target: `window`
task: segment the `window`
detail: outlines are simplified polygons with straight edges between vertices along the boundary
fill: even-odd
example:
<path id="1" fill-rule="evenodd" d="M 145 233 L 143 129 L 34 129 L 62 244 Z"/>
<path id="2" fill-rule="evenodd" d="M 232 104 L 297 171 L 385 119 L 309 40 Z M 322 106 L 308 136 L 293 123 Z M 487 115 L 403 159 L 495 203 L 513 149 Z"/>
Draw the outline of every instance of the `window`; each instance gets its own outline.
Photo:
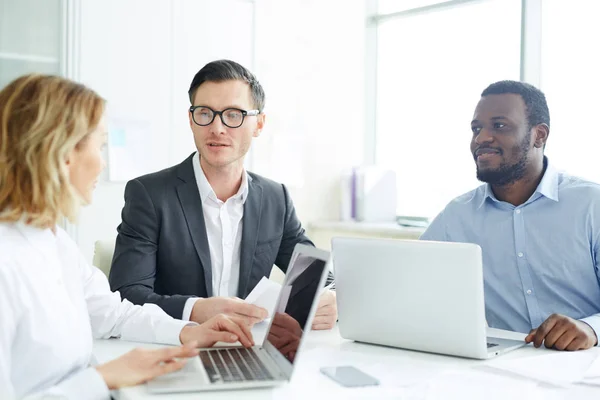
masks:
<path id="1" fill-rule="evenodd" d="M 470 122 L 481 92 L 490 83 L 505 79 L 518 80 L 520 75 L 521 0 L 490 0 L 481 2 L 469 2 L 428 9 L 422 12 L 412 12 L 379 22 L 377 36 L 377 74 L 375 158 L 377 163 L 394 169 L 398 177 L 398 214 L 434 217 L 453 198 L 476 187 L 475 165 L 469 149 L 471 137 Z M 419 1 L 429 6 L 430 1 Z"/>
<path id="2" fill-rule="evenodd" d="M 553 163 L 570 173 L 600 183 L 600 163 L 597 154 L 600 143 L 600 131 L 595 120 L 600 108 L 600 59 L 597 48 L 600 35 L 600 26 L 597 22 L 597 17 L 600 13 L 600 3 L 587 0 L 571 0 L 567 2 L 559 0 L 544 0 L 542 5 L 541 82 L 541 89 L 545 92 L 550 110 L 551 128 L 546 153 Z"/>
<path id="3" fill-rule="evenodd" d="M 417 8 L 424 7 L 436 4 L 443 3 L 448 3 L 450 0 L 443 1 L 439 0 L 378 0 L 378 14 L 386 14 L 395 13 Z"/>

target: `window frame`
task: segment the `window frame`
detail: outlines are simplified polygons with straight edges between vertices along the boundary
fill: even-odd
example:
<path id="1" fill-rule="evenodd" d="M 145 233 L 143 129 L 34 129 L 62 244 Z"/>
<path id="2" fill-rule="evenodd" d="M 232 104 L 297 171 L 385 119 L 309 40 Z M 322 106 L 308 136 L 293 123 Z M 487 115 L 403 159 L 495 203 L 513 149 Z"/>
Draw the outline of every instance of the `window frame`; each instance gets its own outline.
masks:
<path id="1" fill-rule="evenodd" d="M 414 8 L 392 13 L 382 14 L 378 13 L 378 0 L 365 0 L 366 4 L 365 55 L 365 113 L 364 164 L 368 165 L 377 164 L 377 88 L 378 78 L 377 74 L 378 46 L 378 29 L 380 23 L 414 16 L 429 12 L 447 10 L 469 3 L 478 3 L 487 2 L 492 0 L 455 0 Z M 520 80 L 531 84 L 540 88 L 541 78 L 542 0 L 521 0 L 521 29 L 520 61 Z"/>

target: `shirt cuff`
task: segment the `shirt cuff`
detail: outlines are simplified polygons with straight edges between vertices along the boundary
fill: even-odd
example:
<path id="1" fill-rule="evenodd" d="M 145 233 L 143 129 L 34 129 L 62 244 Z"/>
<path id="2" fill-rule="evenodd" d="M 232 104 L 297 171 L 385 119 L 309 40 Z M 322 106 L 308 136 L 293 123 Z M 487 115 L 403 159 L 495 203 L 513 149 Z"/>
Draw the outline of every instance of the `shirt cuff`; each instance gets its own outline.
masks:
<path id="1" fill-rule="evenodd" d="M 180 334 L 182 329 L 186 326 L 192 326 L 199 325 L 194 322 L 180 320 L 174 319 L 166 320 L 160 324 L 157 328 L 156 335 L 156 342 L 158 343 L 174 345 L 181 345 Z"/>
<path id="2" fill-rule="evenodd" d="M 184 321 L 189 321 L 190 319 L 193 308 L 194 305 L 199 298 L 197 297 L 192 297 L 188 299 L 187 299 L 183 309 L 182 318 L 180 318 Z"/>
<path id="3" fill-rule="evenodd" d="M 600 314 L 597 314 L 593 315 L 579 320 L 586 323 L 594 330 L 597 340 L 596 346 L 600 345 L 600 336 L 599 338 L 600 330 Z"/>

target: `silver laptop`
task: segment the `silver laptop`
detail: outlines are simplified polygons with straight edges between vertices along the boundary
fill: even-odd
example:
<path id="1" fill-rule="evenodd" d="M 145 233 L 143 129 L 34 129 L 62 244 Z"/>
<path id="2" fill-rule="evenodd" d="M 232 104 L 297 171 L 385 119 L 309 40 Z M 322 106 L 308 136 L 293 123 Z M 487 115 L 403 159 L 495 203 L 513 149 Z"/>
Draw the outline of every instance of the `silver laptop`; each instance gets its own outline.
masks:
<path id="1" fill-rule="evenodd" d="M 225 347 L 202 349 L 198 357 L 188 361 L 184 369 L 148 382 L 149 391 L 155 393 L 165 393 L 266 387 L 277 386 L 290 380 L 295 365 L 304 340 L 310 329 L 318 301 L 330 266 L 329 262 L 330 256 L 329 252 L 299 244 L 295 247 L 272 317 L 267 323 L 266 334 L 263 344 L 247 349 L 240 347 Z"/>
<path id="2" fill-rule="evenodd" d="M 405 240 L 332 238 L 332 255 L 336 286 L 340 335 L 347 339 L 414 350 L 480 359 L 486 359 L 525 345 L 524 341 L 517 341 L 486 337 L 486 328 L 481 247 L 474 244 Z"/>

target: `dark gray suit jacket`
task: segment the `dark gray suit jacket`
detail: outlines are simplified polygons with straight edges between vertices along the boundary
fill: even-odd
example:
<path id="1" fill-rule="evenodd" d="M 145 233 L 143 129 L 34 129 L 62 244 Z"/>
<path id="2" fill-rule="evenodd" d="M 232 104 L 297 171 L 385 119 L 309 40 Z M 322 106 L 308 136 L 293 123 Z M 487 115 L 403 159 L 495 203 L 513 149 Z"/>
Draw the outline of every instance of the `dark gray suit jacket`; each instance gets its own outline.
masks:
<path id="1" fill-rule="evenodd" d="M 181 318 L 186 300 L 193 296 L 212 297 L 212 268 L 201 200 L 192 165 L 192 155 L 179 165 L 129 181 L 125 189 L 125 205 L 122 212 L 122 222 L 117 229 L 118 235 L 109 279 L 112 291 L 120 291 L 122 296 L 135 304 L 155 303 L 173 317 Z M 252 178 L 249 182 L 249 192 L 244 206 L 238 297 L 245 298 L 263 276 L 269 277 L 273 264 L 286 271 L 296 243 L 312 245 L 298 219 L 292 202 L 285 186 L 250 172 Z"/>

